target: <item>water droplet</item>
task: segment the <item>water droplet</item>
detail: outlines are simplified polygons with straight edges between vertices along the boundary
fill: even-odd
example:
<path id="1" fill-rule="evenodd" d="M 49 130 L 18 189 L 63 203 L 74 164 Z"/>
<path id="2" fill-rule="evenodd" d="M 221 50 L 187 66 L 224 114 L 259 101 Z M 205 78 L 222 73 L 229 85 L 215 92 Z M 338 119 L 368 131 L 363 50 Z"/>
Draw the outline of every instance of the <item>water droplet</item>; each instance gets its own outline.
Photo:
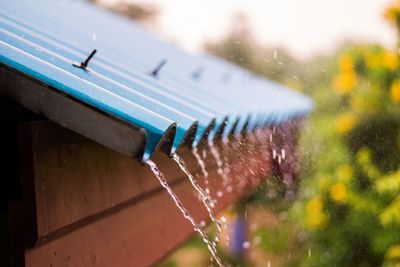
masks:
<path id="1" fill-rule="evenodd" d="M 224 223 L 228 222 L 227 221 L 227 219 L 223 216 L 221 216 L 221 221 Z"/>
<path id="2" fill-rule="evenodd" d="M 229 184 L 226 188 L 226 192 L 231 193 L 233 191 L 233 187 L 230 185 Z"/>
<path id="3" fill-rule="evenodd" d="M 202 151 L 202 155 L 203 159 L 206 159 L 207 155 L 207 153 L 205 149 Z"/>
<path id="4" fill-rule="evenodd" d="M 220 154 L 218 150 L 213 144 L 214 143 L 209 143 L 210 151 L 215 160 L 217 164 L 217 171 L 220 176 L 221 174 L 221 176 L 225 183 L 229 180 L 226 174 L 223 170 L 223 162 L 222 162 Z"/>

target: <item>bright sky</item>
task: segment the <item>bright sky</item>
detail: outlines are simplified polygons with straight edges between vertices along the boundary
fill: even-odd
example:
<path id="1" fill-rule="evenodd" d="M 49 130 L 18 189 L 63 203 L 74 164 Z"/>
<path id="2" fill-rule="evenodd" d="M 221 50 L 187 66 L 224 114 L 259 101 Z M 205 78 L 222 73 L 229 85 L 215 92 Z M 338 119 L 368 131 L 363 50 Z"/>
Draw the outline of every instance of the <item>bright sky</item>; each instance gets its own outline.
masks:
<path id="1" fill-rule="evenodd" d="M 258 41 L 269 46 L 282 46 L 286 48 L 296 56 L 303 58 L 308 57 L 316 53 L 325 53 L 332 50 L 345 40 L 379 42 L 391 48 L 395 43 L 395 32 L 382 18 L 383 11 L 391 0 L 149 0 L 145 1 L 129 0 L 134 2 L 153 3 L 161 9 L 157 23 L 157 28 L 163 36 L 190 50 L 200 50 L 203 43 L 208 40 L 215 40 L 223 37 L 229 28 L 234 14 L 241 12 L 247 15 L 251 28 Z"/>

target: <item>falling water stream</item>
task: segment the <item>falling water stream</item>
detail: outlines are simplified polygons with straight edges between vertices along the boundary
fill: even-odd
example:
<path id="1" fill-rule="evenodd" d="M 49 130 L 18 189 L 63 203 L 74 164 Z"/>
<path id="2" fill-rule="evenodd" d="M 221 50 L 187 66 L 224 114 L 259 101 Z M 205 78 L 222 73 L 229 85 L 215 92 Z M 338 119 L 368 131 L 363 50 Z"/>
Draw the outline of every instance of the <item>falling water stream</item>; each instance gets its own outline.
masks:
<path id="1" fill-rule="evenodd" d="M 192 148 L 192 152 L 197 162 L 200 167 L 203 174 L 205 187 L 205 191 L 211 201 L 211 198 L 209 186 L 209 181 L 208 177 L 209 175 L 206 169 L 205 164 L 198 151 L 197 147 Z"/>
<path id="2" fill-rule="evenodd" d="M 167 191 L 170 196 L 185 218 L 191 223 L 195 231 L 200 234 L 203 241 L 206 245 L 211 254 L 211 259 L 216 262 L 218 266 L 223 266 L 221 259 L 218 257 L 216 247 L 219 240 L 222 228 L 222 222 L 217 219 L 213 212 L 214 204 L 214 200 L 211 198 L 209 186 L 209 173 L 207 172 L 204 160 L 206 155 L 203 150 L 203 157 L 201 157 L 197 148 L 193 148 L 192 152 L 197 161 L 198 164 L 204 177 L 204 189 L 201 187 L 195 177 L 190 173 L 184 160 L 178 155 L 176 153 L 172 155 L 172 159 L 175 161 L 182 171 L 188 178 L 193 187 L 199 195 L 201 200 L 205 207 L 211 220 L 217 226 L 217 232 L 213 241 L 206 234 L 202 226 L 198 224 L 184 206 L 168 184 L 163 173 L 161 172 L 153 161 L 149 160 L 146 163 L 150 168 L 161 184 Z M 267 138 L 256 134 L 248 136 L 249 143 L 252 144 L 251 150 L 255 153 L 255 151 L 266 151 L 262 153 L 264 157 L 272 156 L 273 159 L 278 159 L 279 163 L 286 158 L 286 150 L 280 149 L 279 154 L 276 149 L 272 149 L 272 155 L 268 155 L 268 140 L 271 144 L 274 129 Z M 210 152 L 215 160 L 217 167 L 218 174 L 222 176 L 223 184 L 229 181 L 226 169 L 230 169 L 228 167 L 224 169 L 224 165 L 219 150 L 211 143 L 209 143 Z M 232 149 L 240 153 L 242 143 L 240 139 L 236 139 L 234 144 L 222 149 Z M 245 165 L 249 168 L 248 172 L 254 177 L 253 167 L 259 162 L 253 161 Z M 237 187 L 242 188 L 245 184 L 246 179 L 239 179 Z M 224 162 L 229 161 L 225 155 Z M 218 191 L 216 196 L 222 192 Z"/>
<path id="3" fill-rule="evenodd" d="M 216 218 L 214 214 L 212 209 L 214 204 L 209 196 L 200 186 L 197 181 L 193 176 L 188 169 L 184 160 L 175 153 L 174 155 L 173 153 L 173 159 L 187 176 L 189 179 L 192 185 L 199 194 L 211 220 L 216 224 L 217 228 L 217 233 L 215 237 L 214 246 L 219 241 L 219 237 L 221 232 L 222 226 L 221 222 L 217 219 Z"/>
<path id="4" fill-rule="evenodd" d="M 170 196 L 183 215 L 192 225 L 195 231 L 199 233 L 203 241 L 206 245 L 212 256 L 212 260 L 213 258 L 219 266 L 223 266 L 221 259 L 218 257 L 215 243 L 209 240 L 209 239 L 203 230 L 199 226 L 194 219 L 182 204 L 177 195 L 176 195 L 168 184 L 164 175 L 158 168 L 154 162 L 150 160 L 147 160 L 146 163 L 150 168 L 160 183 L 167 191 Z M 175 159 L 177 157 L 174 157 L 174 161 Z"/>
<path id="5" fill-rule="evenodd" d="M 198 163 L 205 178 L 208 178 L 208 173 L 206 169 L 205 164 L 198 152 L 197 146 L 196 148 L 195 146 L 192 150 L 193 154 L 195 157 L 197 161 L 197 163 Z"/>

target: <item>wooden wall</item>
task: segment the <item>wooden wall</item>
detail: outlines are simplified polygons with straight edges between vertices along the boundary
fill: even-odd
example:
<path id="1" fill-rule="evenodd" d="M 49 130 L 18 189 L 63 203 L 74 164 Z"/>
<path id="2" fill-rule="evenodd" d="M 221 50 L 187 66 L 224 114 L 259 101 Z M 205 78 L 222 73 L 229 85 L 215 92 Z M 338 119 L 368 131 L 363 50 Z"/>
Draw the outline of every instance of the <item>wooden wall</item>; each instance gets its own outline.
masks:
<path id="1" fill-rule="evenodd" d="M 12 238 L 16 241 L 23 235 L 28 242 L 24 251 L 25 266 L 146 266 L 153 265 L 194 234 L 191 225 L 185 220 L 151 172 L 148 166 L 141 166 L 136 160 L 128 158 L 53 123 L 47 122 L 28 122 L 20 125 L 19 131 L 20 145 L 21 183 L 25 188 L 20 204 L 10 206 Z M 223 197 L 214 197 L 218 200 L 216 211 L 223 210 L 261 183 L 272 168 L 270 159 L 250 145 L 239 154 L 228 151 L 227 155 L 231 164 L 232 192 L 223 185 L 223 180 L 217 172 L 217 167 L 211 155 L 207 156 L 207 169 L 210 174 L 211 189 L 213 194 L 218 191 L 224 192 Z M 207 214 L 187 179 L 172 160 L 165 155 L 156 154 L 154 160 L 167 177 L 170 184 L 188 209 L 198 221 L 208 219 Z M 185 150 L 180 152 L 193 174 L 201 173 L 199 167 L 190 151 Z"/>

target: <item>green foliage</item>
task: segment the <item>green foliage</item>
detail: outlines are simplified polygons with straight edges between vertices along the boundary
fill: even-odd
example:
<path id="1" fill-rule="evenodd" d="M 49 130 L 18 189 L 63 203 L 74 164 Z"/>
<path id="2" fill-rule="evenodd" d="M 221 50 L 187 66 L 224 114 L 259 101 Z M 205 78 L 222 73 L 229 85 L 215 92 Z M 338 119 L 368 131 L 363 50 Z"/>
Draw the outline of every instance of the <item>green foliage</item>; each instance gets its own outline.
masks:
<path id="1" fill-rule="evenodd" d="M 289 266 L 400 266 L 400 60 L 398 51 L 391 51 L 379 45 L 364 45 L 347 44 L 334 55 L 327 57 L 318 57 L 307 62 L 298 62 L 282 49 L 254 46 L 253 38 L 246 26 L 235 27 L 222 42 L 207 44 L 207 49 L 217 55 L 257 73 L 303 91 L 313 97 L 316 107 L 307 121 L 300 139 L 300 146 L 302 157 L 301 182 L 298 200 L 293 203 L 284 201 L 285 191 L 276 179 L 272 179 L 238 204 L 237 209 L 242 211 L 252 207 L 264 207 L 266 211 L 273 212 L 276 220 L 284 213 L 287 220 L 278 220 L 278 227 L 269 225 L 270 220 L 251 232 L 251 237 L 259 239 L 258 249 L 263 250 L 268 257 L 273 253 L 282 258 L 285 253 L 291 255 L 290 260 L 281 262 Z M 400 37 L 400 1 L 397 1 L 384 15 L 396 28 Z M 240 262 L 242 267 L 253 263 Z M 239 18 L 242 24 L 246 24 L 244 18 Z M 229 257 L 222 251 L 225 259 Z"/>
<path id="2" fill-rule="evenodd" d="M 310 124 L 305 135 L 301 139 L 305 150 L 302 173 L 304 178 L 301 188 L 300 201 L 291 208 L 292 217 L 303 224 L 303 232 L 306 237 L 303 247 L 303 255 L 300 261 L 302 266 L 394 266 L 400 263 L 400 172 L 400 89 L 399 80 L 400 76 L 399 55 L 378 45 L 355 45 L 342 50 L 331 77 L 333 90 L 323 90 L 316 88 L 313 94 L 316 104 L 316 110 L 310 119 Z M 306 252 L 312 246 L 313 257 Z M 400 1 L 394 9 L 400 10 Z M 318 216 L 326 219 L 316 221 Z M 307 149 L 316 147 L 310 151 Z"/>
<path id="3" fill-rule="evenodd" d="M 289 213 L 292 223 L 301 226 L 298 230 L 301 242 L 289 242 L 285 225 L 278 229 L 260 228 L 255 232 L 261 239 L 260 246 L 263 250 L 279 254 L 286 249 L 297 251 L 294 266 L 393 266 L 400 263 L 400 189 L 400 59 L 397 51 L 391 51 L 379 45 L 345 45 L 337 54 L 327 58 L 318 58 L 306 63 L 299 63 L 282 51 L 251 45 L 252 35 L 242 29 L 239 33 L 234 31 L 220 44 L 209 44 L 208 48 L 214 53 L 255 72 L 291 86 L 295 76 L 295 87 L 311 95 L 315 102 L 315 110 L 308 120 L 304 133 L 300 140 L 302 152 L 302 181 L 298 201 L 293 204 Z M 275 202 L 267 197 L 268 184 L 242 202 L 242 205 L 266 205 L 277 213 L 287 205 L 280 205 L 282 197 Z M 394 26 L 400 21 L 400 1 L 387 11 Z M 285 194 L 274 188 L 279 192 L 278 197 Z"/>
<path id="4" fill-rule="evenodd" d="M 290 240 L 289 234 L 291 234 L 289 231 L 275 230 L 268 229 L 264 227 L 258 229 L 255 233 L 260 239 L 261 241 L 259 245 L 262 249 L 276 253 L 281 253 L 286 252 L 289 246 L 289 238 Z"/>
<path id="5" fill-rule="evenodd" d="M 373 159 L 373 162 L 377 164 L 381 171 L 386 172 L 395 171 L 400 163 L 399 143 L 400 123 L 400 114 L 382 113 L 378 113 L 362 118 L 356 127 L 351 132 L 348 137 L 348 147 L 355 153 L 364 147 L 368 147 L 371 151 Z"/>

